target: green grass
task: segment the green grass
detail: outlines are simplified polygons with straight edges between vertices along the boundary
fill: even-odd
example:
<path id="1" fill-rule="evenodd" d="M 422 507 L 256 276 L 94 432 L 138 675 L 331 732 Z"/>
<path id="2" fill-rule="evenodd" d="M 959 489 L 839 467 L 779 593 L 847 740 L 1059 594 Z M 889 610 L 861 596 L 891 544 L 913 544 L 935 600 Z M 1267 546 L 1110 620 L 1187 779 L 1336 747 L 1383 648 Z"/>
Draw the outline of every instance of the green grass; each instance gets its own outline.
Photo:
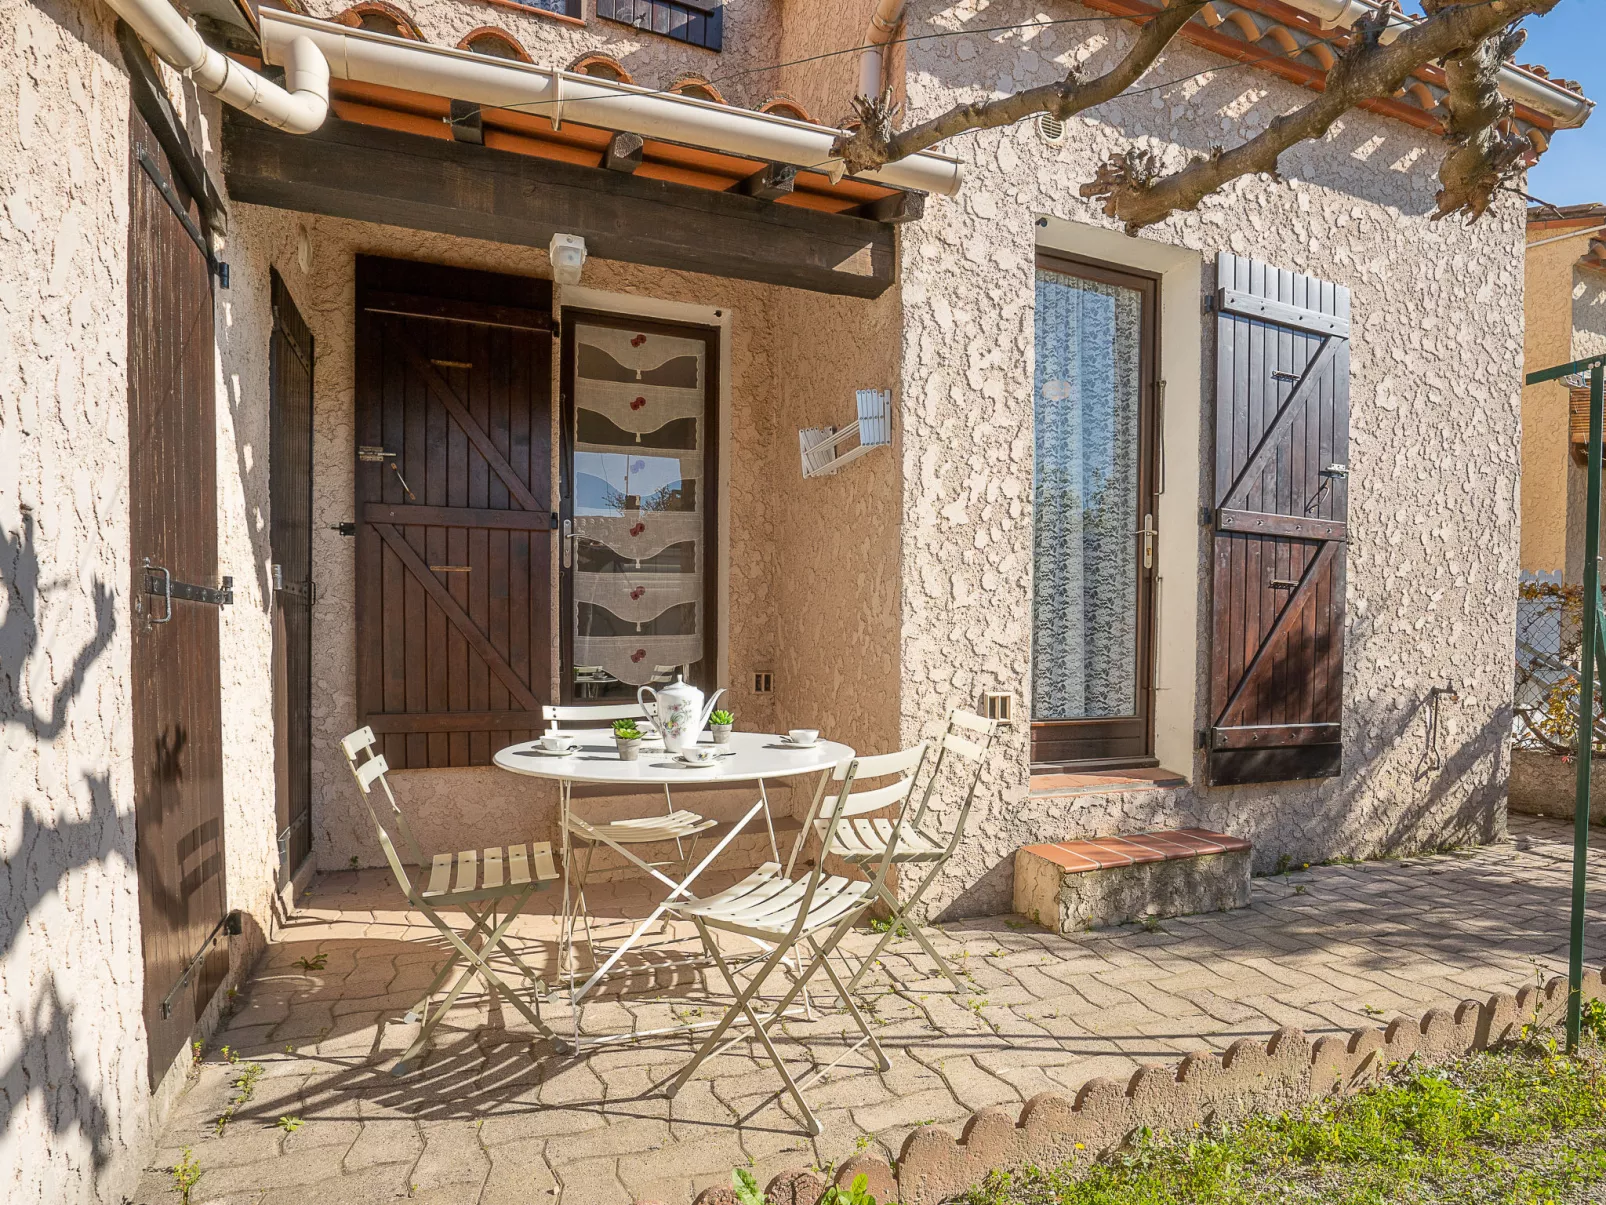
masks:
<path id="1" fill-rule="evenodd" d="M 1182 1135 L 1144 1134 L 1119 1158 L 1087 1169 L 996 1174 L 960 1200 L 966 1205 L 1287 1205 L 1317 1201 L 1325 1205 L 1565 1205 L 1590 1199 L 1589 1188 L 1606 1184 L 1606 1056 L 1592 1044 L 1583 1058 L 1571 1059 L 1549 1047 L 1474 1056 L 1440 1068 L 1402 1071 L 1374 1090 L 1277 1117 L 1258 1117 L 1231 1127 Z"/>

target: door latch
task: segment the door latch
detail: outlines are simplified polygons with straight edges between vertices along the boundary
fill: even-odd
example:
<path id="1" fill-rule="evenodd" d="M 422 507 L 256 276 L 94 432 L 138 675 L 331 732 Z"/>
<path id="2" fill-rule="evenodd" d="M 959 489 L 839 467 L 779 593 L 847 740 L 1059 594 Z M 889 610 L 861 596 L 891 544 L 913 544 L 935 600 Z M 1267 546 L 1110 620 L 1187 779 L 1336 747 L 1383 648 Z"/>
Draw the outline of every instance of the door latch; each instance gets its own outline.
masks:
<path id="1" fill-rule="evenodd" d="M 1349 468 L 1347 464 L 1333 463 L 1320 470 L 1320 475 L 1326 478 L 1347 478 L 1349 474 Z"/>
<path id="2" fill-rule="evenodd" d="M 1158 532 L 1154 525 L 1153 514 L 1145 514 L 1143 526 L 1134 533 L 1143 537 L 1142 553 L 1143 559 L 1143 568 L 1148 569 L 1153 568 L 1154 552 L 1154 542 Z"/>
<path id="3" fill-rule="evenodd" d="M 572 567 L 574 534 L 572 521 L 566 518 L 562 522 L 562 566 L 567 569 Z"/>

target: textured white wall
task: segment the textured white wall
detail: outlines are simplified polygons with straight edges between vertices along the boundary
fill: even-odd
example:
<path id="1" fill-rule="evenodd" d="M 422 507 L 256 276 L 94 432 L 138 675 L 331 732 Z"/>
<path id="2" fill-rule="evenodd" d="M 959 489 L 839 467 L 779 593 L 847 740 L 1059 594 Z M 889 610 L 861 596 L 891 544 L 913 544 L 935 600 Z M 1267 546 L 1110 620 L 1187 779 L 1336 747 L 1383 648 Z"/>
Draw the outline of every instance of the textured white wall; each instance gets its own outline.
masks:
<path id="1" fill-rule="evenodd" d="M 1261 868 L 1285 855 L 1300 861 L 1489 839 L 1503 830 L 1517 540 L 1518 397 L 1522 342 L 1522 205 L 1505 197 L 1478 226 L 1429 222 L 1441 145 L 1416 128 L 1359 112 L 1283 159 L 1284 182 L 1253 177 L 1143 233 L 1142 238 L 1197 250 L 1209 266 L 1222 248 L 1348 285 L 1354 296 L 1349 569 L 1343 777 L 1320 783 L 1029 799 L 1025 726 L 1003 735 L 965 844 L 933 901 L 957 914 L 1008 909 L 1014 848 L 1029 841 L 1197 823 L 1252 838 Z M 969 176 L 960 197 L 930 201 L 924 221 L 904 227 L 904 592 L 902 713 L 905 736 L 933 731 L 941 714 L 993 687 L 1030 699 L 1033 263 L 1037 214 L 1110 229 L 1114 224 L 1075 192 L 1106 156 L 1137 142 L 1175 168 L 1214 143 L 1238 143 L 1311 94 L 1184 46 L 1164 56 L 1143 84 L 1180 81 L 1071 119 L 1063 147 L 1045 145 L 1031 123 L 954 139 Z M 1048 81 L 1077 61 L 1091 74 L 1109 66 L 1134 36 L 1130 23 L 1100 19 L 1031 32 L 969 35 L 915 43 L 910 50 L 910 119 L 918 120 L 961 100 Z M 981 6 L 916 5 L 909 32 L 1022 23 L 1038 10 L 1012 0 Z M 1213 331 L 1206 327 L 1203 364 L 1166 364 L 1165 375 L 1201 374 L 1205 465 L 1210 456 Z M 1455 679 L 1461 702 L 1442 705 L 1438 767 L 1427 756 L 1427 691 Z M 1197 526 L 1176 525 L 1160 538 L 1196 543 L 1202 599 L 1207 543 Z M 1198 723 L 1203 726 L 1209 612 L 1201 606 Z M 1101 16 L 1075 7 L 1055 17 Z"/>
<path id="2" fill-rule="evenodd" d="M 0 5 L 0 42 L 8 53 L 0 84 L 0 187 L 0 730 L 0 1200 L 60 1202 L 115 1201 L 134 1186 L 159 1117 L 183 1081 L 182 1071 L 168 1075 L 153 1098 L 147 1081 L 131 755 L 126 338 L 128 88 L 108 9 L 85 0 Z M 246 969 L 263 942 L 275 864 L 267 622 L 263 596 L 267 467 L 265 388 L 248 368 L 218 383 L 219 562 L 236 580 L 236 604 L 221 613 L 225 815 L 230 905 L 248 913 L 246 937 L 233 940 L 233 975 Z M 239 313 L 223 291 L 216 308 L 219 344 L 262 340 L 262 316 Z M 173 94 L 201 147 L 211 126 L 181 88 Z"/>

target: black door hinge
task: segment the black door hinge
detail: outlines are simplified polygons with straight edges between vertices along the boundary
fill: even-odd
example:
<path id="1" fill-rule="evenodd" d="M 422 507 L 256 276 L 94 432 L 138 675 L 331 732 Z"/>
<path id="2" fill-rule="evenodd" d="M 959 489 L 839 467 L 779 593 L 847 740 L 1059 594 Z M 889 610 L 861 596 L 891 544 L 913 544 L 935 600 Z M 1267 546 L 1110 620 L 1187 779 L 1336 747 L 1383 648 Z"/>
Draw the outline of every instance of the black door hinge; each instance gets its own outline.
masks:
<path id="1" fill-rule="evenodd" d="M 330 530 L 336 530 L 340 535 L 349 537 L 355 535 L 356 529 L 356 525 L 354 521 L 345 521 L 330 526 Z"/>
<path id="2" fill-rule="evenodd" d="M 1214 512 L 1211 508 L 1201 506 L 1199 512 L 1199 521 L 1201 526 L 1209 526 L 1213 525 L 1215 518 Z"/>

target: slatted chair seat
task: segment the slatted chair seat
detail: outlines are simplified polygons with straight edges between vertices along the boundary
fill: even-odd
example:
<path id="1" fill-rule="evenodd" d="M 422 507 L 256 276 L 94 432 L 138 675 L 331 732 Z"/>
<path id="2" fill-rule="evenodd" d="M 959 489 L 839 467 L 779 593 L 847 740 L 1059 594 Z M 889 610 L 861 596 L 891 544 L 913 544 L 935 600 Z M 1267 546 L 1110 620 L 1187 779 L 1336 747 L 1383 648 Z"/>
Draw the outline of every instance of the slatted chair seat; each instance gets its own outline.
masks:
<path id="1" fill-rule="evenodd" d="M 422 1022 L 418 1034 L 392 1067 L 392 1074 L 406 1074 L 429 1043 L 435 1028 L 472 981 L 481 980 L 493 994 L 500 995 L 546 1038 L 557 1039 L 538 1013 L 545 982 L 503 939 L 534 893 L 559 879 L 550 842 L 466 850 L 424 858 L 389 783 L 387 760 L 375 747 L 377 737 L 367 725 L 345 736 L 340 743 L 375 828 L 379 845 L 408 904 L 423 914 L 450 946 L 451 953 L 404 1020 L 409 1024 Z M 371 798 L 376 783 L 380 788 L 412 861 L 404 862 Z M 537 992 L 533 1008 L 492 967 L 493 958 L 511 965 Z M 448 907 L 464 912 L 472 923 L 465 931 L 455 931 L 438 909 Z M 415 884 L 407 866 L 429 866 L 428 885 Z M 437 1005 L 434 998 L 457 967 L 464 967 L 454 984 Z"/>
<path id="2" fill-rule="evenodd" d="M 717 826 L 718 821 L 687 810 L 677 809 L 665 815 L 625 819 L 599 824 L 592 824 L 571 813 L 567 827 L 572 834 L 587 840 L 610 842 L 618 844 L 645 844 L 690 838 Z"/>
<path id="3" fill-rule="evenodd" d="M 826 853 L 854 864 L 880 860 L 892 839 L 895 823 L 891 818 L 856 818 L 843 821 Z M 924 863 L 937 861 L 943 858 L 948 842 L 930 836 L 911 825 L 905 824 L 892 859 L 893 863 Z M 816 820 L 816 830 L 823 839 L 825 824 Z"/>
<path id="4" fill-rule="evenodd" d="M 734 998 L 733 1004 L 664 1092 L 672 1099 L 704 1060 L 713 1055 L 730 1026 L 742 1017 L 752 1026 L 788 1092 L 798 1106 L 809 1134 L 820 1135 L 822 1126 L 777 1051 L 772 1031 L 815 974 L 823 971 L 862 1038 L 843 1050 L 837 1061 L 866 1045 L 880 1071 L 892 1068 L 863 1015 L 830 962 L 830 955 L 884 887 L 888 861 L 897 857 L 901 826 L 895 826 L 884 845 L 882 861 L 872 881 L 825 875 L 822 856 L 807 874 L 795 880 L 776 862 L 767 863 L 735 885 L 708 897 L 669 901 L 668 910 L 691 923 Z M 910 793 L 926 754 L 924 742 L 913 748 L 879 756 L 853 758 L 836 765 L 831 776 L 841 786 L 822 835 L 823 847 L 830 849 L 844 820 L 903 803 Z M 807 966 L 801 966 L 783 997 L 762 1016 L 755 1005 L 769 976 L 787 960 L 794 949 L 813 954 Z M 721 930 L 758 942 L 768 953 L 747 963 L 748 982 L 741 986 L 715 935 Z M 888 786 L 855 792 L 854 783 L 860 779 L 895 778 Z M 808 831 L 826 796 L 823 781 L 803 831 Z M 834 1063 L 815 1072 L 815 1079 L 834 1068 Z"/>
<path id="5" fill-rule="evenodd" d="M 906 899 L 901 899 L 878 875 L 877 895 L 890 913 L 890 923 L 848 984 L 852 992 L 875 964 L 888 943 L 901 931 L 913 938 L 961 994 L 968 989 L 910 914 L 958 848 L 981 777 L 995 728 L 993 721 L 962 709 L 951 712 L 947 729 L 937 745 L 938 753 L 921 800 L 912 817 L 899 813 L 902 826 L 890 819 L 860 816 L 846 817 L 830 839 L 819 832 L 828 853 L 845 859 L 867 877 L 888 864 L 922 864 L 930 868 Z M 924 826 L 936 787 L 951 756 L 955 766 L 969 765 L 968 788 L 951 835 L 937 839 Z"/>
<path id="6" fill-rule="evenodd" d="M 686 918 L 696 916 L 709 926 L 771 942 L 787 935 L 798 922 L 800 909 L 807 906 L 799 934 L 805 936 L 835 924 L 846 913 L 862 906 L 871 889 L 871 883 L 832 876 L 822 879 L 812 898 L 805 901 L 808 885 L 807 880 L 788 880 L 778 864 L 770 861 L 727 890 L 673 909 Z"/>
<path id="7" fill-rule="evenodd" d="M 434 905 L 447 905 L 493 898 L 532 884 L 555 882 L 558 875 L 550 842 L 541 841 L 528 845 L 522 843 L 510 846 L 437 854 L 432 857 L 428 884 L 421 893 L 421 898 Z"/>

